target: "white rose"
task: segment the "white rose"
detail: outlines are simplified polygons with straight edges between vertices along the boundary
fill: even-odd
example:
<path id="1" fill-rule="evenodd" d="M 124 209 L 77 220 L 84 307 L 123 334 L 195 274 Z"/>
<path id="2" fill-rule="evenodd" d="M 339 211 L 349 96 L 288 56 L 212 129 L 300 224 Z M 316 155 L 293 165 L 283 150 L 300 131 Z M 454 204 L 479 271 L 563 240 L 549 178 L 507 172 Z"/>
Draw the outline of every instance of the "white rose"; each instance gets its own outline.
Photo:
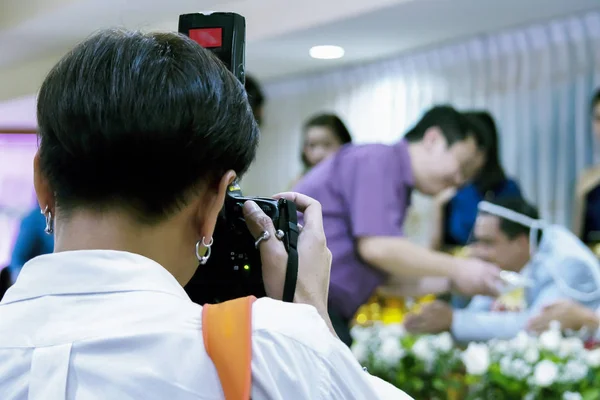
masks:
<path id="1" fill-rule="evenodd" d="M 368 347 L 365 342 L 361 342 L 360 341 L 353 343 L 353 344 L 351 348 L 352 352 L 357 360 L 360 362 L 358 363 L 363 363 L 367 361 L 369 353 L 369 351 Z"/>
<path id="2" fill-rule="evenodd" d="M 404 356 L 405 352 L 401 345 L 399 338 L 395 338 L 390 336 L 383 341 L 377 351 L 376 358 L 384 363 L 388 366 L 397 366 L 400 361 Z"/>
<path id="3" fill-rule="evenodd" d="M 486 373 L 490 364 L 490 357 L 489 350 L 486 344 L 476 343 L 471 342 L 468 346 L 466 350 L 462 353 L 461 357 L 468 374 L 473 375 L 482 375 Z"/>
<path id="4" fill-rule="evenodd" d="M 448 352 L 452 349 L 453 345 L 453 340 L 451 335 L 449 332 L 445 332 L 440 334 L 434 339 L 434 343 L 437 349 L 438 350 L 444 353 Z"/>
<path id="5" fill-rule="evenodd" d="M 564 392 L 562 398 L 562 400 L 583 400 L 583 398 L 581 394 L 576 392 Z"/>
<path id="6" fill-rule="evenodd" d="M 595 349 L 585 353 L 585 359 L 588 365 L 593 368 L 596 368 L 600 366 L 600 349 Z"/>
<path id="7" fill-rule="evenodd" d="M 560 331 L 553 330 L 549 330 L 542 333 L 539 338 L 540 348 L 553 352 L 557 352 L 561 344 L 562 338 Z"/>
<path id="8" fill-rule="evenodd" d="M 412 351 L 416 357 L 418 359 L 425 362 L 430 362 L 434 360 L 435 354 L 429 341 L 426 337 L 419 337 L 412 347 Z"/>
<path id="9" fill-rule="evenodd" d="M 523 359 L 530 364 L 532 364 L 536 363 L 539 359 L 539 352 L 537 348 L 535 347 L 528 347 L 526 351 L 525 351 L 523 355 Z"/>
<path id="10" fill-rule="evenodd" d="M 565 358 L 572 356 L 575 356 L 581 353 L 584 349 L 584 343 L 580 338 L 576 337 L 570 337 L 562 340 L 559 347 L 558 354 L 560 357 Z"/>
<path id="11" fill-rule="evenodd" d="M 540 387 L 547 387 L 553 384 L 558 376 L 558 369 L 557 365 L 553 362 L 549 360 L 543 360 L 537 364 L 534 371 L 533 380 L 535 384 Z"/>

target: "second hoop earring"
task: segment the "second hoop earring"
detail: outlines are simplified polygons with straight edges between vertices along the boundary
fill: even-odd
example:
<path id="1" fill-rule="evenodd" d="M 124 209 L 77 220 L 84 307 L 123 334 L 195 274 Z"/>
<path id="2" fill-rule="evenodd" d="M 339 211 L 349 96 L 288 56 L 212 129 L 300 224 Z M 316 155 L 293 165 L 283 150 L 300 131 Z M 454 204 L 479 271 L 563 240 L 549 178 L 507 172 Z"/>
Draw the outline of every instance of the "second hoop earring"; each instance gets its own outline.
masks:
<path id="1" fill-rule="evenodd" d="M 51 235 L 53 232 L 53 223 L 52 212 L 50 211 L 48 206 L 46 206 L 44 210 L 40 212 L 45 216 L 46 224 L 44 231 L 46 234 Z"/>
<path id="2" fill-rule="evenodd" d="M 213 239 L 211 236 L 209 243 L 205 243 L 205 237 L 203 237 L 202 240 L 197 242 L 195 248 L 196 257 L 201 265 L 205 265 L 208 261 L 210 257 L 211 253 L 211 247 L 213 244 Z M 205 248 L 206 248 L 206 253 L 203 255 L 200 254 L 201 248 L 201 246 Z"/>

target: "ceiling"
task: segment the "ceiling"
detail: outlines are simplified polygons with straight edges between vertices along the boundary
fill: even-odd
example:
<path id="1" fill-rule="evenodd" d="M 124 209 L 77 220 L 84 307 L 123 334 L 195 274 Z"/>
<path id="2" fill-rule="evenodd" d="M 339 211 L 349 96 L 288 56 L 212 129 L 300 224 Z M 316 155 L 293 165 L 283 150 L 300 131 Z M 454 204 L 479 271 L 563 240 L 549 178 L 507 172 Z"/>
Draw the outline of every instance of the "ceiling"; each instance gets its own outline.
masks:
<path id="1" fill-rule="evenodd" d="M 203 10 L 236 11 L 247 18 L 247 70 L 264 81 L 274 80 L 392 56 L 404 51 L 536 21 L 600 8 L 599 0 L 319 0 L 181 0 L 159 1 L 128 0 L 0 0 L 0 101 L 35 93 L 48 69 L 70 48 L 95 30 L 107 27 L 120 26 L 136 29 L 176 30 L 178 14 Z M 308 55 L 309 47 L 320 44 L 336 44 L 345 48 L 346 56 L 339 60 L 313 60 Z"/>

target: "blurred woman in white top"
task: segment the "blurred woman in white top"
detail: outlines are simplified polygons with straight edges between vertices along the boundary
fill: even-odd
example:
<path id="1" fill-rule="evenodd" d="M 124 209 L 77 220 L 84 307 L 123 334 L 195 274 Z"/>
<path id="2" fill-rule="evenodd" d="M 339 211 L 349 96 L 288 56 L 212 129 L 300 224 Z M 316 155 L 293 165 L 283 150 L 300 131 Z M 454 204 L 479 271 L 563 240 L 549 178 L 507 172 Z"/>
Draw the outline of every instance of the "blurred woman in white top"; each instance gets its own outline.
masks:
<path id="1" fill-rule="evenodd" d="M 203 348 L 201 320 L 202 308 L 190 301 L 182 287 L 193 275 L 198 264 L 195 247 L 211 243 L 214 226 L 229 184 L 247 170 L 255 155 L 259 133 L 242 85 L 211 54 L 186 37 L 169 33 L 144 34 L 124 31 L 102 31 L 77 46 L 52 69 L 39 91 L 38 110 L 40 146 L 34 161 L 35 185 L 39 206 L 46 219 L 48 231 L 55 233 L 55 252 L 26 262 L 18 279 L 0 304 L 0 400 L 42 399 L 223 399 L 223 394 L 215 368 Z M 286 193 L 307 216 L 299 241 L 300 267 L 295 305 L 267 298 L 254 302 L 253 323 L 252 399 L 374 399 L 385 391 L 395 397 L 401 393 L 366 374 L 341 342 L 332 334 L 326 308 L 330 255 L 325 245 L 318 204 L 308 198 Z M 281 292 L 287 254 L 278 240 L 266 240 L 260 247 L 267 293 L 275 299 Z M 256 235 L 273 228 L 268 218 L 251 202 L 244 209 L 249 228 Z"/>

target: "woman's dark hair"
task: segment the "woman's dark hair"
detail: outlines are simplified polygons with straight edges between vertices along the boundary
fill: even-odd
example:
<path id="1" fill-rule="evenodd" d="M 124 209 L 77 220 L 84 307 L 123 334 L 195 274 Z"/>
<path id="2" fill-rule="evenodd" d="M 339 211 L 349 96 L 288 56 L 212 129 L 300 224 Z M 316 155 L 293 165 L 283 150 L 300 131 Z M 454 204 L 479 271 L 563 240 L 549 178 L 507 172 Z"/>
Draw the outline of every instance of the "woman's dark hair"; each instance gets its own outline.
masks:
<path id="1" fill-rule="evenodd" d="M 185 36 L 172 33 L 144 33 L 116 30 L 106 30 L 94 35 L 77 46 L 50 71 L 39 92 L 37 109 L 40 141 L 40 167 L 55 194 L 57 207 L 67 214 L 74 209 L 90 207 L 99 210 L 114 207 L 127 210 L 141 222 L 151 224 L 158 222 L 186 204 L 191 193 L 201 185 L 214 186 L 227 170 L 235 170 L 240 176 L 248 169 L 255 156 L 259 135 L 257 126 L 243 86 L 212 53 Z"/>
<path id="2" fill-rule="evenodd" d="M 593 112 L 595 107 L 600 103 L 600 88 L 595 91 L 591 101 L 591 111 Z"/>
<path id="3" fill-rule="evenodd" d="M 498 133 L 495 121 L 492 115 L 487 111 L 468 111 L 463 113 L 466 118 L 476 121 L 484 128 L 483 134 L 488 136 L 488 148 L 486 162 L 473 182 L 479 192 L 485 195 L 488 191 L 492 191 L 505 182 L 507 178 L 504 170 L 501 165 Z"/>
<path id="4" fill-rule="evenodd" d="M 253 111 L 254 115 L 260 125 L 261 121 L 261 115 L 259 111 L 264 104 L 265 98 L 264 94 L 257 80 L 255 80 L 251 75 L 246 74 L 245 79 L 245 87 L 250 105 Z"/>
<path id="5" fill-rule="evenodd" d="M 303 131 L 303 136 L 305 135 L 309 128 L 316 127 L 324 127 L 329 129 L 336 137 L 342 145 L 347 144 L 352 142 L 352 138 L 350 133 L 343 121 L 335 114 L 320 114 L 312 117 L 304 124 Z M 304 147 L 302 147 L 301 154 L 301 159 L 305 168 L 311 168 L 304 153 Z"/>

